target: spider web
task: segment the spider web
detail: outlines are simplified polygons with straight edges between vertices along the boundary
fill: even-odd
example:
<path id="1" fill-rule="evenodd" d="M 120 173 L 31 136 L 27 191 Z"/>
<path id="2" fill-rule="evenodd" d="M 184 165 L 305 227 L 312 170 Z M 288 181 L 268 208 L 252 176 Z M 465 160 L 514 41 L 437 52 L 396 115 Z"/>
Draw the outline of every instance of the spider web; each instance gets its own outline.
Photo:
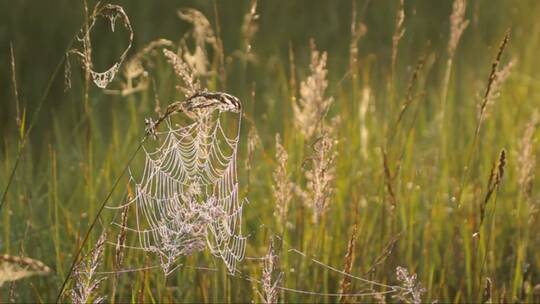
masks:
<path id="1" fill-rule="evenodd" d="M 135 227 L 125 227 L 114 221 L 115 225 L 137 235 L 139 249 L 159 255 L 162 268 L 166 275 L 175 270 L 174 263 L 179 257 L 190 255 L 208 248 L 213 255 L 222 259 L 228 270 L 232 273 L 236 271 L 236 263 L 243 259 L 247 240 L 241 233 L 243 202 L 239 197 L 237 173 L 237 151 L 239 138 L 241 115 L 238 119 L 238 130 L 235 136 L 229 137 L 222 126 L 221 111 L 204 110 L 195 122 L 183 127 L 173 127 L 169 119 L 166 120 L 167 130 L 163 132 L 157 132 L 158 137 L 164 137 L 161 146 L 150 152 L 145 149 L 145 167 L 139 179 L 130 172 L 130 178 L 135 190 L 134 197 L 121 207 L 111 207 L 115 209 L 135 204 L 136 223 Z"/>

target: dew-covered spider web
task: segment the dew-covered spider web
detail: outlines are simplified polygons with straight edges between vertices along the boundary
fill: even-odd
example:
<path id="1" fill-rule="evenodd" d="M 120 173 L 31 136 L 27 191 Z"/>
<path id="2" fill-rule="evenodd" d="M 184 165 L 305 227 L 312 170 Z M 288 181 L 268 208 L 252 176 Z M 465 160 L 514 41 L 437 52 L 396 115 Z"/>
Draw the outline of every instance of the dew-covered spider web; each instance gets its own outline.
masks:
<path id="1" fill-rule="evenodd" d="M 138 244 L 134 248 L 157 254 L 160 260 L 160 264 L 166 274 L 173 272 L 175 261 L 182 256 L 187 256 L 208 248 L 213 255 L 222 259 L 226 267 L 232 274 L 236 269 L 236 264 L 243 259 L 247 240 L 242 234 L 242 212 L 244 200 L 240 199 L 237 175 L 237 153 L 239 138 L 241 115 L 238 115 L 238 125 L 233 136 L 228 135 L 221 119 L 221 110 L 207 108 L 201 111 L 194 122 L 185 126 L 174 126 L 169 119 L 164 120 L 166 130 L 156 134 L 161 143 L 155 150 L 148 151 L 144 148 L 145 164 L 142 173 L 137 177 L 130 171 L 130 178 L 134 194 L 123 206 L 109 208 L 122 208 L 135 203 L 136 224 L 124 228 L 118 221 L 113 224 L 130 233 L 135 233 Z"/>
<path id="2" fill-rule="evenodd" d="M 167 276 L 180 266 L 179 258 L 207 250 L 222 260 L 231 276 L 269 287 L 273 290 L 307 295 L 332 297 L 403 296 L 419 294 L 418 285 L 403 286 L 386 284 L 360 277 L 322 262 L 315 257 L 296 249 L 280 238 L 287 254 L 293 253 L 310 263 L 340 275 L 349 281 L 354 280 L 359 285 L 370 286 L 358 292 L 347 290 L 332 293 L 298 289 L 281 285 L 281 274 L 266 262 L 274 257 L 272 252 L 263 257 L 245 257 L 246 239 L 242 234 L 242 215 L 244 200 L 240 199 L 237 172 L 237 153 L 239 141 L 241 118 L 241 106 L 238 99 L 228 94 L 203 91 L 194 94 L 184 102 L 169 105 L 165 114 L 156 121 L 147 118 L 147 135 L 157 138 L 156 147 L 152 149 L 143 147 L 144 165 L 139 174 L 129 173 L 131 186 L 128 190 L 128 200 L 117 206 L 108 206 L 109 209 L 123 209 L 121 219 L 114 219 L 112 224 L 120 228 L 119 239 L 113 245 L 155 254 L 159 257 L 159 265 L 133 269 L 125 269 L 102 273 L 115 275 L 161 267 Z M 236 265 L 244 259 L 265 262 L 262 279 L 258 279 L 239 270 Z M 183 112 L 194 118 L 194 122 L 181 126 L 172 123 L 167 113 Z M 231 112 L 238 113 L 237 124 L 228 124 L 221 118 Z M 205 267 L 191 267 L 200 270 L 218 270 Z M 129 247 L 120 239 L 131 239 Z M 277 279 L 272 282 L 272 272 L 277 272 Z M 266 226 L 259 217 L 260 228 Z M 128 211 L 135 216 L 128 220 Z M 133 237 L 122 237 L 125 232 Z M 161 124 L 163 131 L 156 131 Z"/>

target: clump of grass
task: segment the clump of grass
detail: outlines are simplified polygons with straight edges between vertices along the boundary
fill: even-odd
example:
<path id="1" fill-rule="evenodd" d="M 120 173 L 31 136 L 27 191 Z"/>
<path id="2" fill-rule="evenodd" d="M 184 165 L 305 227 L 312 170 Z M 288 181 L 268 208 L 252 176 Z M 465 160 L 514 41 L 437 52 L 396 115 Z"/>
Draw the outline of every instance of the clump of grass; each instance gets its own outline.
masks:
<path id="1" fill-rule="evenodd" d="M 251 208 L 246 208 L 245 225 L 250 228 L 249 249 L 258 252 L 267 245 L 261 241 L 265 236 L 254 219 L 260 216 L 264 217 L 275 212 L 284 214 L 283 218 L 295 216 L 294 224 L 290 225 L 284 239 L 312 255 L 319 255 L 321 265 L 342 264 L 341 278 L 327 266 L 322 270 L 311 269 L 308 257 L 297 263 L 284 254 L 280 267 L 287 270 L 287 290 L 276 282 L 275 270 L 278 266 L 265 265 L 262 276 L 267 278 L 260 297 L 256 301 L 275 302 L 286 299 L 292 302 L 311 301 L 328 301 L 331 296 L 340 297 L 338 293 L 351 293 L 350 297 L 341 297 L 341 301 L 364 297 L 354 295 L 351 286 L 360 285 L 342 273 L 351 273 L 356 269 L 370 269 L 362 272 L 385 282 L 393 279 L 384 276 L 393 273 L 395 266 L 406 260 L 408 265 L 418 267 L 418 278 L 430 286 L 426 298 L 414 296 L 414 288 L 418 279 L 404 268 L 400 270 L 398 278 L 404 289 L 395 289 L 383 286 L 375 291 L 370 288 L 358 292 L 378 292 L 373 299 L 383 302 L 390 300 L 390 295 L 386 291 L 403 291 L 394 301 L 406 302 L 429 301 L 439 297 L 443 301 L 509 301 L 530 301 L 540 296 L 534 261 L 538 239 L 533 232 L 538 219 L 535 184 L 536 150 L 535 132 L 539 120 L 533 116 L 524 130 L 511 125 L 513 121 L 524 121 L 526 109 L 512 103 L 513 99 L 526 100 L 534 90 L 534 81 L 526 80 L 535 78 L 535 60 L 528 57 L 529 49 L 520 48 L 526 39 L 517 36 L 515 51 L 526 55 L 519 61 L 525 63 L 519 68 L 512 59 L 506 66 L 502 52 L 506 53 L 506 45 L 500 46 L 494 69 L 489 76 L 487 88 L 478 105 L 477 128 L 462 123 L 461 119 L 467 116 L 471 98 L 464 96 L 459 101 L 454 98 L 473 90 L 471 80 L 477 77 L 477 69 L 471 68 L 470 60 L 474 60 L 483 47 L 483 41 L 491 39 L 491 32 L 479 34 L 478 30 L 482 25 L 469 26 L 467 0 L 453 0 L 448 45 L 437 46 L 433 49 L 443 50 L 441 68 L 443 74 L 439 86 L 426 87 L 426 107 L 418 107 L 420 113 L 408 131 L 408 116 L 414 109 L 414 100 L 422 95 L 416 93 L 417 83 L 423 81 L 422 75 L 414 65 L 406 68 L 407 74 L 420 79 L 405 88 L 403 102 L 398 104 L 393 92 L 406 76 L 401 70 L 396 68 L 397 62 L 407 62 L 417 38 L 432 30 L 416 32 L 414 28 L 427 23 L 414 21 L 422 13 L 422 9 L 409 6 L 411 14 L 407 10 L 407 33 L 412 35 L 405 45 L 403 39 L 405 19 L 404 1 L 397 1 L 398 11 L 389 31 L 381 29 L 380 33 L 390 32 L 389 37 L 384 38 L 386 46 L 375 45 L 378 38 L 370 34 L 365 44 L 357 45 L 365 32 L 365 28 L 356 15 L 355 1 L 353 0 L 353 19 L 350 25 L 351 33 L 350 45 L 331 40 L 331 53 L 319 52 L 319 68 L 325 54 L 324 75 L 321 82 L 326 88 L 307 89 L 312 94 L 322 92 L 322 101 L 306 111 L 300 103 L 308 99 L 308 94 L 298 93 L 293 47 L 297 42 L 296 35 L 282 39 L 272 36 L 268 41 L 280 41 L 282 46 L 289 42 L 290 75 L 286 75 L 286 55 L 273 53 L 264 60 L 254 60 L 259 53 L 267 55 L 274 50 L 270 46 L 265 50 L 266 39 L 254 40 L 254 36 L 258 29 L 258 14 L 266 18 L 266 11 L 258 12 L 257 1 L 253 0 L 243 18 L 236 18 L 239 26 L 242 22 L 240 45 L 241 49 L 232 55 L 238 55 L 244 74 L 237 78 L 234 56 L 227 58 L 227 66 L 223 65 L 223 46 L 220 39 L 219 22 L 216 3 L 214 9 L 216 25 L 212 27 L 202 10 L 197 14 L 183 9 L 184 20 L 193 25 L 193 30 L 181 38 L 179 46 L 169 41 L 156 39 L 124 63 L 121 71 L 123 78 L 117 82 L 118 86 L 105 91 L 123 97 L 147 90 L 151 81 L 154 85 L 154 95 L 160 94 L 165 85 L 156 86 L 162 76 L 167 74 L 168 70 L 163 70 L 157 61 L 154 67 L 151 57 L 165 49 L 166 58 L 178 71 L 183 69 L 184 76 L 175 71 L 177 75 L 188 83 L 180 86 L 183 93 L 190 95 L 202 88 L 219 86 L 224 90 L 229 89 L 224 81 L 218 84 L 215 80 L 219 69 L 220 77 L 231 71 L 231 84 L 244 96 L 246 88 L 256 87 L 262 101 L 259 112 L 249 114 L 252 124 L 248 135 L 245 167 L 248 178 L 252 169 L 256 172 L 257 185 L 273 182 L 273 187 L 262 187 L 250 192 Z M 54 137 L 49 137 L 47 131 L 36 134 L 44 141 L 54 138 L 49 144 L 59 151 L 58 177 L 66 176 L 67 168 L 78 166 L 76 162 L 71 163 L 71 155 L 85 163 L 88 158 L 88 166 L 83 165 L 85 173 L 83 181 L 73 182 L 75 187 L 65 190 L 61 187 L 56 191 L 40 185 L 41 179 L 35 176 L 29 177 L 27 172 L 38 172 L 40 167 L 34 167 L 32 161 L 39 152 L 39 145 L 30 145 L 37 150 L 30 152 L 28 162 L 21 161 L 24 169 L 13 175 L 14 185 L 21 198 L 8 194 L 8 201 L 32 201 L 32 206 L 39 206 L 46 193 L 54 191 L 55 200 L 67 202 L 58 206 L 59 215 L 54 217 L 61 219 L 54 227 L 62 227 L 62 218 L 66 225 L 65 233 L 60 228 L 59 237 L 78 235 L 75 226 L 84 224 L 74 222 L 75 204 L 69 205 L 71 200 L 77 201 L 89 194 L 99 193 L 99 186 L 107 186 L 114 170 L 115 157 L 122 157 L 122 149 L 131 143 L 126 141 L 124 147 L 114 143 L 108 148 L 108 136 L 100 136 L 98 124 L 87 133 L 88 154 L 78 155 L 78 141 L 72 143 L 63 124 L 54 120 Z M 125 274 L 133 284 L 116 285 L 115 281 L 102 287 L 113 301 L 115 294 L 127 294 L 134 290 L 138 290 L 131 300 L 160 302 L 165 301 L 244 301 L 252 295 L 245 292 L 243 280 L 230 280 L 220 275 L 202 275 L 187 269 L 178 271 L 165 282 L 151 271 L 145 270 L 139 275 Z M 503 162 L 500 155 L 490 173 L 488 184 L 483 194 L 477 183 L 477 170 L 470 170 L 470 165 L 486 161 L 481 158 L 476 163 L 475 148 L 481 141 L 484 155 L 490 154 L 491 146 L 501 146 L 501 141 L 506 141 L 508 133 L 521 135 L 521 140 L 504 142 L 510 152 L 504 155 L 504 159 L 516 156 L 515 170 L 505 169 L 504 178 L 498 167 Z M 130 251 L 124 252 L 124 245 L 132 240 L 126 236 L 126 230 L 121 228 L 116 240 L 116 247 L 112 246 L 113 254 L 102 256 L 102 264 L 118 272 L 124 263 L 130 263 L 129 268 L 144 265 L 149 266 L 149 259 L 126 258 Z M 92 104 L 98 105 L 104 101 L 114 108 L 109 117 L 114 123 L 110 129 L 113 136 L 126 136 L 133 139 L 141 130 L 134 128 L 124 129 L 122 125 L 126 114 L 123 103 L 110 103 L 100 95 L 92 96 Z M 4 234 L 2 244 L 8 253 L 14 249 L 14 241 L 9 237 L 16 236 L 20 225 L 14 220 L 8 220 L 18 211 L 13 207 L 22 204 L 9 204 L 2 223 Z M 504 96 L 505 100 L 501 100 L 501 115 L 494 121 L 502 136 L 493 136 L 489 125 L 484 139 L 479 133 L 484 127 L 490 111 L 498 101 L 500 89 L 508 84 L 509 94 Z M 432 143 L 429 136 L 435 136 L 430 129 L 431 123 L 439 123 L 438 112 L 446 112 L 447 117 L 441 128 L 441 139 L 449 148 L 444 146 L 439 149 L 449 156 L 442 155 L 433 164 L 430 151 L 438 145 Z M 444 203 L 455 200 L 447 192 L 462 178 L 460 192 L 466 182 L 464 201 L 479 198 L 479 202 L 469 208 L 461 208 L 458 212 Z M 295 199 L 290 197 L 292 184 L 302 186 L 306 191 L 298 191 L 299 187 L 293 187 L 295 194 L 299 194 L 303 202 L 324 202 L 316 206 L 307 204 L 309 208 L 319 213 L 318 220 L 325 225 L 301 225 L 310 220 L 302 207 L 297 208 Z M 352 233 L 347 236 L 344 232 L 350 229 L 349 217 L 350 202 L 355 202 L 360 192 L 362 202 L 361 225 L 353 228 Z M 305 119 L 306 123 L 294 123 L 288 120 L 291 106 L 272 108 L 274 100 L 283 100 L 290 97 L 294 105 L 301 110 L 293 113 L 296 121 L 299 112 L 306 117 L 313 114 L 314 119 Z M 347 118 L 339 129 L 350 136 L 340 138 L 328 130 L 329 120 L 326 116 L 332 106 L 332 113 L 339 112 L 340 117 Z M 130 100 L 141 103 L 136 107 L 130 102 L 132 120 L 136 121 L 143 112 L 148 111 L 147 94 L 130 95 Z M 24 103 L 19 103 L 16 96 L 15 119 L 19 133 L 26 140 Z M 469 158 L 465 164 L 466 169 L 462 173 L 463 163 L 459 160 L 466 157 L 456 152 L 459 146 L 471 142 L 462 133 L 472 134 L 476 132 Z M 478 223 L 490 220 L 497 201 L 508 212 L 497 214 L 496 220 L 502 224 L 485 231 Z M 483 267 L 477 266 L 470 252 L 475 250 L 474 245 L 478 245 L 478 258 L 485 253 L 490 259 L 489 278 L 484 272 Z M 392 232 L 385 232 L 385 213 L 381 217 L 372 215 L 385 208 L 387 203 L 396 207 L 392 214 Z M 276 142 L 275 157 L 268 157 L 262 143 L 273 143 L 273 133 L 282 128 L 279 149 Z M 487 16 L 486 11 L 495 11 L 497 3 L 489 10 L 485 10 L 481 2 L 470 3 L 477 23 Z M 343 60 L 330 61 L 334 54 L 341 54 L 334 48 L 344 45 L 349 47 L 349 68 L 338 64 L 347 65 Z M 31 285 L 27 289 L 34 292 L 36 299 L 43 297 L 46 302 L 46 290 L 51 285 L 40 279 L 40 285 Z M 381 143 L 382 138 L 388 138 L 387 126 L 378 128 L 388 120 L 396 132 L 389 135 L 396 136 L 395 146 Z M 278 188 L 284 189 L 287 196 L 285 207 L 279 212 Z M 331 78 L 347 69 L 344 79 L 350 75 L 354 82 L 343 81 L 332 83 Z M 109 118 L 100 111 L 88 116 L 89 121 L 100 122 Z M 405 241 L 388 240 L 399 227 L 406 235 Z M 187 265 L 197 263 L 204 264 L 208 258 L 202 255 L 185 260 Z M 471 242 L 471 233 L 476 230 L 489 232 L 489 239 L 483 236 Z M 179 103 L 173 103 L 164 114 L 158 111 L 160 117 L 166 117 L 168 113 L 182 110 Z M 64 255 L 59 248 L 69 250 L 70 245 L 63 245 L 54 247 L 57 253 L 57 262 L 63 262 Z M 260 270 L 247 262 L 238 268 L 253 273 Z M 35 247 L 46 252 L 48 243 L 46 238 L 41 238 Z M 380 145 L 385 147 L 380 150 L 383 160 L 384 172 L 380 171 L 379 151 L 369 148 Z M 28 220 L 30 233 L 43 222 Z M 332 248 L 347 246 L 345 256 L 335 253 Z M 340 155 L 330 163 L 338 138 Z M 497 194 L 502 183 L 509 186 L 508 192 L 501 196 Z M 511 83 L 506 83 L 511 70 L 520 69 Z M 392 79 L 392 92 L 386 92 L 384 79 Z M 432 104 L 432 98 L 438 98 L 440 93 L 443 99 L 441 109 L 437 108 L 438 103 Z M 325 105 L 330 89 L 337 102 Z M 329 196 L 323 200 L 315 200 L 316 190 Z M 276 205 L 259 204 L 274 195 Z M 198 28 L 205 28 L 211 32 L 197 37 Z M 63 104 L 57 107 L 63 111 L 77 110 Z M 84 47 L 78 50 L 85 55 L 84 45 L 92 46 L 83 40 L 77 42 Z M 120 222 L 127 221 L 128 210 L 123 210 Z M 91 85 L 92 79 L 90 73 L 83 65 L 83 70 Z M 227 23 L 225 37 L 229 43 L 227 36 L 234 25 Z M 516 35 L 521 35 L 521 22 L 516 22 Z M 9 149 L 5 149 L 5 164 L 10 162 Z M 465 30 L 470 31 L 471 40 L 463 40 Z M 390 75 L 380 68 L 392 64 Z M 86 189 L 86 184 L 96 184 L 87 191 L 78 191 L 79 187 Z M 322 37 L 321 42 L 327 42 L 325 32 L 317 31 Z M 79 138 L 77 129 L 69 128 L 75 138 Z M 379 240 L 381 247 L 365 246 Z M 301 84 L 308 84 L 309 77 L 315 77 L 310 69 L 309 76 Z M 534 47 L 534 39 L 526 42 L 530 49 Z M 329 210 L 333 216 L 320 221 Z M 325 183 L 320 183 L 316 180 L 330 180 L 325 191 Z M 27 184 L 32 186 L 31 193 L 22 195 L 26 192 Z M 21 102 L 32 92 L 23 92 Z M 489 241 L 497 241 L 490 247 L 502 250 L 490 250 Z M 89 21 L 82 28 L 84 32 L 88 32 Z M 465 64 L 458 69 L 453 63 L 459 62 Z M 220 13 L 228 14 L 233 10 L 226 8 Z M 379 51 L 391 48 L 391 55 Z M 298 164 L 307 156 L 304 168 Z M 264 28 L 260 26 L 265 35 L 273 35 Z M 265 107 L 279 110 L 266 113 Z M 469 284 L 468 278 L 481 278 Z M 367 129 L 370 125 L 365 121 L 373 121 L 373 128 Z M 91 12 L 86 14 L 90 22 L 93 16 Z M 195 282 L 192 286 L 177 282 Z M 287 157 L 278 155 L 281 148 Z M 248 78 L 254 84 L 250 86 L 245 82 Z M 307 125 L 314 129 L 310 132 L 306 132 Z M 245 70 L 247 61 L 253 66 Z M 332 196 L 336 197 L 336 204 L 332 205 Z M 12 179 L 7 182 L 6 194 Z M 513 246 L 502 246 L 501 241 Z M 291 17 L 291 26 L 297 25 Z M 531 33 L 537 30 L 536 26 L 531 28 Z M 16 95 L 18 89 L 15 83 L 14 90 Z M 327 66 L 327 61 L 332 63 L 331 68 Z M 121 273 L 110 275 L 117 278 Z M 93 162 L 102 166 L 95 168 Z M 98 52 L 93 50 L 94 59 Z M 434 84 L 429 78 L 426 83 Z M 455 85 L 449 80 L 455 78 Z M 378 28 L 372 33 L 379 34 Z M 470 49 L 470 41 L 475 49 Z M 245 193 L 248 189 L 238 189 Z M 82 204 L 83 212 L 88 212 Z M 9 136 L 6 145 L 11 143 Z M 277 176 L 287 177 L 278 180 Z M 326 137 L 326 146 L 322 143 Z M 520 142 L 513 147 L 513 142 Z M 91 46 L 87 52 L 92 53 Z M 16 77 L 12 66 L 14 80 Z M 535 99 L 529 98 L 533 104 Z M 320 165 L 315 169 L 317 161 Z M 394 78 L 397 85 L 393 86 Z M 361 72 L 363 77 L 357 77 Z M 278 116 L 284 119 L 274 119 Z M 385 249 L 383 244 L 389 244 Z M 369 0 L 364 2 L 366 7 Z M 95 213 L 90 209 L 89 214 Z M 441 170 L 444 174 L 437 174 Z M 460 195 L 458 201 L 462 202 Z"/>
<path id="2" fill-rule="evenodd" d="M 489 109 L 499 95 L 500 90 L 503 84 L 509 76 L 511 70 L 515 63 L 515 60 L 511 60 L 505 67 L 501 69 L 499 68 L 502 60 L 502 57 L 509 41 L 511 33 L 507 32 L 498 48 L 498 52 L 492 64 L 490 73 L 488 79 L 487 85 L 480 103 L 478 105 L 477 120 L 472 142 L 468 151 L 464 168 L 464 173 L 462 174 L 460 188 L 458 194 L 458 206 L 461 206 L 461 196 L 463 192 L 464 185 L 466 174 L 473 157 L 473 155 L 476 149 L 482 125 L 489 112 Z"/>
<path id="3" fill-rule="evenodd" d="M 326 97 L 326 92 L 328 85 L 327 75 L 328 71 L 326 67 L 327 57 L 327 52 L 320 53 L 317 49 L 314 40 L 310 40 L 311 53 L 310 74 L 300 85 L 300 100 L 293 99 L 294 124 L 306 141 L 315 138 L 311 145 L 312 149 L 311 155 L 305 159 L 304 165 L 309 164 L 309 168 L 304 167 L 304 173 L 306 180 L 306 190 L 293 186 L 296 193 L 300 196 L 304 203 L 313 213 L 313 222 L 318 223 L 321 218 L 328 210 L 328 202 L 334 190 L 333 182 L 335 178 L 335 160 L 337 156 L 336 148 L 337 142 L 337 130 L 340 120 L 339 116 L 334 117 L 330 123 L 327 122 L 326 116 L 334 100 L 333 97 Z M 292 67 L 294 57 L 290 57 Z M 293 53 L 290 48 L 290 55 Z"/>

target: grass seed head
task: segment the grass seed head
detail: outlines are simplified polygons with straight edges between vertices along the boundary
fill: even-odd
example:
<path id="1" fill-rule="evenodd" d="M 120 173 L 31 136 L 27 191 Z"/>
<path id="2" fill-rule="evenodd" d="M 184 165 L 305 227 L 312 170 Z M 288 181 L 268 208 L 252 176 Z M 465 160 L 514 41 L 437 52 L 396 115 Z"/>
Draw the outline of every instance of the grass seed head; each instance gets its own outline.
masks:
<path id="1" fill-rule="evenodd" d="M 466 8 L 467 6 L 467 0 L 454 0 L 453 4 L 452 11 L 450 18 L 450 36 L 447 49 L 449 58 L 453 58 L 461 37 L 464 31 L 469 24 L 469 20 L 465 19 Z"/>
<path id="2" fill-rule="evenodd" d="M 540 121 L 540 117 L 538 112 L 534 112 L 531 119 L 527 125 L 520 141 L 518 149 L 519 153 L 517 161 L 518 169 L 518 182 L 522 190 L 527 196 L 531 196 L 533 182 L 535 173 L 536 161 L 536 157 L 534 149 L 535 139 L 534 141 L 534 136 Z"/>
<path id="3" fill-rule="evenodd" d="M 401 284 L 402 289 L 393 297 L 406 303 L 413 303 L 417 304 L 422 303 L 422 294 L 426 291 L 417 280 L 417 274 L 410 274 L 408 270 L 404 267 L 398 266 L 396 269 L 396 275 L 397 279 Z"/>
<path id="4" fill-rule="evenodd" d="M 201 85 L 198 79 L 196 74 L 191 67 L 187 64 L 175 53 L 164 48 L 163 52 L 168 61 L 172 66 L 177 76 L 181 78 L 183 85 L 178 87 L 183 93 L 186 97 L 194 95 L 197 92 L 201 90 Z"/>
<path id="5" fill-rule="evenodd" d="M 337 143 L 334 130 L 328 127 L 313 145 L 313 155 L 308 159 L 311 164 L 311 169 L 306 171 L 305 175 L 307 182 L 307 199 L 305 203 L 313 212 L 313 222 L 318 223 L 323 215 L 328 211 L 330 199 L 334 191 L 335 167 L 335 161 L 337 154 L 335 147 Z"/>
<path id="6" fill-rule="evenodd" d="M 351 273 L 352 271 L 355 256 L 356 238 L 358 227 L 355 222 L 350 238 L 348 242 L 347 251 L 344 260 L 344 267 L 343 271 L 346 273 Z M 340 293 L 344 294 L 349 293 L 352 285 L 351 281 L 351 277 L 347 276 L 343 276 L 340 285 Z M 348 303 L 348 297 L 343 297 L 343 296 L 339 298 L 341 303 Z"/>
<path id="7" fill-rule="evenodd" d="M 93 303 L 101 303 L 105 301 L 105 298 L 96 294 L 101 284 L 107 277 L 97 277 L 97 271 L 102 262 L 105 245 L 107 238 L 107 234 L 103 232 L 89 255 L 82 259 L 76 266 L 74 276 L 75 281 L 73 286 L 69 293 L 72 303 L 80 304 L 92 302 Z"/>
<path id="8" fill-rule="evenodd" d="M 392 37 L 392 57 L 391 62 L 393 70 L 396 65 L 398 49 L 400 41 L 404 35 L 405 31 L 404 25 L 405 17 L 404 4 L 404 0 L 399 0 L 399 7 L 397 13 L 396 13 L 394 33 Z"/>
<path id="9" fill-rule="evenodd" d="M 250 9 L 248 11 L 244 16 L 242 25 L 241 30 L 244 46 L 245 58 L 248 60 L 254 60 L 253 54 L 251 53 L 252 43 L 254 37 L 258 30 L 258 24 L 259 16 L 257 13 L 257 0 L 252 0 L 250 5 Z"/>
<path id="10" fill-rule="evenodd" d="M 277 163 L 277 167 L 274 169 L 273 176 L 274 182 L 272 186 L 275 202 L 275 214 L 283 225 L 286 221 L 289 204 L 292 198 L 294 184 L 290 180 L 287 170 L 288 153 L 281 143 L 281 139 L 279 133 L 275 135 L 276 149 L 275 155 Z"/>
<path id="11" fill-rule="evenodd" d="M 50 268 L 40 261 L 33 259 L 25 257 L 8 255 L 9 254 L 0 255 L 0 287 L 6 282 L 13 282 L 25 278 L 32 276 L 39 275 L 47 275 L 52 272 Z"/>
<path id="12" fill-rule="evenodd" d="M 320 53 L 316 48 L 314 40 L 311 40 L 311 57 L 310 70 L 311 74 L 300 84 L 300 98 L 297 102 L 293 102 L 294 120 L 295 127 L 299 130 L 306 139 L 312 138 L 327 112 L 333 101 L 333 97 L 326 97 L 326 90 L 328 86 L 328 82 L 327 77 L 328 71 L 326 66 L 327 62 L 327 52 Z"/>
<path id="13" fill-rule="evenodd" d="M 263 289 L 262 293 L 259 293 L 262 299 L 263 303 L 268 304 L 274 303 L 278 303 L 279 290 L 279 286 L 281 283 L 282 277 L 282 273 L 278 273 L 278 265 L 279 261 L 278 257 L 275 252 L 273 240 L 271 240 L 269 244 L 268 251 L 264 259 L 264 263 L 262 277 L 262 285 Z"/>
<path id="14" fill-rule="evenodd" d="M 499 69 L 502 60 L 502 56 L 504 52 L 509 41 L 510 36 L 509 32 L 507 32 L 499 47 L 497 55 L 494 61 L 493 61 L 491 70 L 485 92 L 481 103 L 479 109 L 479 116 L 478 120 L 480 125 L 485 118 L 487 112 L 489 107 L 495 100 L 499 95 L 500 90 L 503 84 L 509 76 L 512 69 L 515 64 L 515 59 L 511 60 L 503 69 Z"/>
<path id="15" fill-rule="evenodd" d="M 219 50 L 218 39 L 214 32 L 210 23 L 203 13 L 195 9 L 190 8 L 178 9 L 178 14 L 179 18 L 192 24 L 193 28 L 190 36 L 193 38 L 194 44 L 194 49 L 192 52 L 186 41 L 187 37 L 184 37 L 180 42 L 179 54 L 185 62 L 185 63 L 189 65 L 195 75 L 200 77 L 209 75 L 210 71 L 210 61 L 208 57 L 207 44 L 211 46 L 215 50 Z"/>

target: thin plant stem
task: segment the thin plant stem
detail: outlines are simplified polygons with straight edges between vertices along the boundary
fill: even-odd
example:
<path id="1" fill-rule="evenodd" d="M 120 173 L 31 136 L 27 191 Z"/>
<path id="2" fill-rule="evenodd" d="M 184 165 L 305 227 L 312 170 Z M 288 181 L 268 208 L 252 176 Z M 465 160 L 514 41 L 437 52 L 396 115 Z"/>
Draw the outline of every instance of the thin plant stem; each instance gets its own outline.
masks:
<path id="1" fill-rule="evenodd" d="M 9 177 L 5 188 L 3 192 L 2 197 L 0 201 L 0 213 L 6 200 L 8 191 L 14 179 L 15 173 L 17 169 L 20 162 L 25 145 L 30 134 L 37 121 L 40 112 L 45 101 L 49 95 L 50 91 L 55 80 L 60 70 L 66 59 L 66 55 L 63 55 L 60 61 L 59 61 L 49 79 L 41 97 L 39 100 L 38 105 L 28 126 L 28 128 L 23 137 L 21 141 L 17 152 L 17 156 Z M 71 39 L 66 49 L 66 53 L 70 49 L 76 37 L 76 33 Z"/>

